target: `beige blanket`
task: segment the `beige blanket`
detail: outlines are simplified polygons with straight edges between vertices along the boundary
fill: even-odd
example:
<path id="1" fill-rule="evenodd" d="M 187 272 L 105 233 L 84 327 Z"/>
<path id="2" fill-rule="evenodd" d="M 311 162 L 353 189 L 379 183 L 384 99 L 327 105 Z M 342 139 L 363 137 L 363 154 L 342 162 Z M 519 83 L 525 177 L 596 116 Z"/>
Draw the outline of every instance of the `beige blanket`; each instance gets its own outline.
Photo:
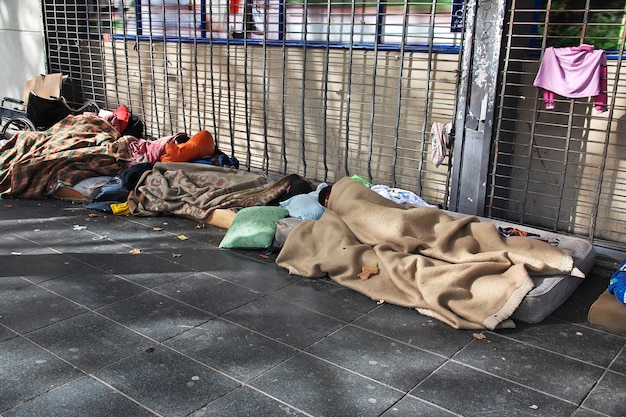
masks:
<path id="1" fill-rule="evenodd" d="M 471 216 L 456 219 L 440 209 L 399 205 L 380 196 L 362 184 L 347 177 L 337 182 L 332 188 L 328 209 L 319 220 L 302 222 L 292 230 L 276 260 L 277 264 L 292 273 L 311 278 L 328 276 L 340 284 L 357 291 L 373 299 L 416 309 L 421 313 L 438 319 L 456 328 L 473 329 L 489 329 L 513 325 L 508 319 L 528 292 L 534 287 L 529 274 L 550 274 L 572 271 L 573 258 L 556 247 L 540 240 L 524 237 L 502 238 L 494 225 Z M 359 278 L 363 266 L 378 265 L 379 271 L 366 279 Z"/>

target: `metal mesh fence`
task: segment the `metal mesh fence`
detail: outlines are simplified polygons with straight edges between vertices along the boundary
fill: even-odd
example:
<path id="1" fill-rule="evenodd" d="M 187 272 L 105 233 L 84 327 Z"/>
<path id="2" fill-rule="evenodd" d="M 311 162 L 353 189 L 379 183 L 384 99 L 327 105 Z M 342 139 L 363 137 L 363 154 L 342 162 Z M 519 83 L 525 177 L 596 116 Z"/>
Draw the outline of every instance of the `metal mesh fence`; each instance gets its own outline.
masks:
<path id="1" fill-rule="evenodd" d="M 623 238 L 626 210 L 626 178 L 623 161 L 626 108 L 625 94 L 626 84 L 621 76 L 624 39 L 624 1 L 527 1 L 512 1 L 506 29 L 506 47 L 501 90 L 490 189 L 489 215 L 588 237 L 598 244 L 623 250 L 626 244 Z M 589 45 L 596 50 L 604 50 L 607 64 L 606 106 L 596 107 L 594 94 L 572 98 L 575 92 L 562 92 L 568 96 L 556 94 L 554 108 L 550 106 L 544 95 L 545 89 L 536 87 L 534 83 L 540 67 L 550 49 L 555 53 L 578 51 L 581 45 Z"/>
<path id="2" fill-rule="evenodd" d="M 190 133 L 206 128 L 215 135 L 220 150 L 237 158 L 244 167 L 269 173 L 297 173 L 319 181 L 333 182 L 346 175 L 358 175 L 372 182 L 412 190 L 433 203 L 447 205 L 448 196 L 449 162 L 436 167 L 431 160 L 431 124 L 453 122 L 461 38 L 462 2 L 444 1 L 282 1 L 139 0 L 135 1 L 69 0 L 44 2 L 50 70 L 68 74 L 74 92 L 69 94 L 70 100 L 94 99 L 109 109 L 124 103 L 146 123 L 146 137 L 156 138 L 182 131 Z"/>

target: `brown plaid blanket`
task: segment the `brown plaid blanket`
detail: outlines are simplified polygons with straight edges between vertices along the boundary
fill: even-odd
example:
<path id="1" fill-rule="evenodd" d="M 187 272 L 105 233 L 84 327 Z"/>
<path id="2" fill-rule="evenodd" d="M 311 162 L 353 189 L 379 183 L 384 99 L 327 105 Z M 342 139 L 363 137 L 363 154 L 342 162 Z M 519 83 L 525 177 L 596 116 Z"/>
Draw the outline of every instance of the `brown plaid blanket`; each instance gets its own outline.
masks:
<path id="1" fill-rule="evenodd" d="M 101 118 L 93 115 L 70 115 L 45 131 L 20 131 L 0 148 L 0 197 L 4 198 L 8 197 L 36 199 L 44 199 L 60 185 L 71 186 L 86 178 L 102 175 L 115 175 L 125 168 L 124 162 L 132 160 L 127 141 L 113 126 Z"/>

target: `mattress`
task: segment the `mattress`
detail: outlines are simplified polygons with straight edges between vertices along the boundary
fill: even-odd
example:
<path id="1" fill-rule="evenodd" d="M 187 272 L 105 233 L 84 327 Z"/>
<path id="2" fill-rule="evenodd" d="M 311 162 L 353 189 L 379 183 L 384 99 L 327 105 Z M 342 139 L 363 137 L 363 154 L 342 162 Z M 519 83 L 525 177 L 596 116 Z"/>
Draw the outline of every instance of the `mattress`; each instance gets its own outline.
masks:
<path id="1" fill-rule="evenodd" d="M 515 321 L 530 323 L 538 323 L 542 321 L 567 300 L 567 299 L 582 282 L 582 278 L 564 274 L 557 275 L 532 276 L 535 286 L 525 297 L 511 317 Z M 496 227 L 509 228 L 516 228 L 525 232 L 540 235 L 536 237 L 528 237 L 544 239 L 571 253 L 573 257 L 575 266 L 586 275 L 592 270 L 595 260 L 595 252 L 592 244 L 583 238 L 545 231 L 502 221 L 478 217 L 480 221 L 493 223 Z M 302 220 L 294 218 L 287 218 L 278 222 L 276 235 L 274 240 L 273 249 L 281 248 L 289 232 Z M 448 211 L 451 215 L 460 217 L 467 215 Z"/>
<path id="2" fill-rule="evenodd" d="M 511 317 L 514 320 L 529 323 L 538 323 L 542 321 L 567 300 L 567 299 L 581 283 L 583 279 L 571 275 L 559 274 L 561 275 L 532 276 L 535 286 L 527 295 Z M 519 229 L 525 232 L 539 235 L 539 238 L 548 240 L 559 247 L 570 252 L 574 259 L 575 266 L 586 275 L 592 270 L 595 262 L 595 252 L 592 244 L 586 240 L 581 238 L 557 233 L 549 232 L 525 226 L 479 217 L 480 220 L 490 222 L 499 227 L 505 228 L 510 227 Z"/>

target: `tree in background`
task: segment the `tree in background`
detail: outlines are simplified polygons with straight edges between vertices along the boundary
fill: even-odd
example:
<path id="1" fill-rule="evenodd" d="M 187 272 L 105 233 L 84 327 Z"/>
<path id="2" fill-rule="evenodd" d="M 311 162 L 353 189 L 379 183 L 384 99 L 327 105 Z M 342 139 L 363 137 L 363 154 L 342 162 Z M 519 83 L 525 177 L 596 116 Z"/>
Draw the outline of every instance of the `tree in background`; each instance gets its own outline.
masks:
<path id="1" fill-rule="evenodd" d="M 584 43 L 594 45 L 597 49 L 614 50 L 619 50 L 623 31 L 626 6 L 626 0 L 611 0 L 595 1 L 588 12 L 584 12 L 588 1 L 584 0 L 553 0 L 550 4 L 547 46 L 563 47 L 577 45 Z M 548 1 L 544 1 L 544 9 L 548 7 Z M 587 21 L 584 20 L 587 13 Z"/>

